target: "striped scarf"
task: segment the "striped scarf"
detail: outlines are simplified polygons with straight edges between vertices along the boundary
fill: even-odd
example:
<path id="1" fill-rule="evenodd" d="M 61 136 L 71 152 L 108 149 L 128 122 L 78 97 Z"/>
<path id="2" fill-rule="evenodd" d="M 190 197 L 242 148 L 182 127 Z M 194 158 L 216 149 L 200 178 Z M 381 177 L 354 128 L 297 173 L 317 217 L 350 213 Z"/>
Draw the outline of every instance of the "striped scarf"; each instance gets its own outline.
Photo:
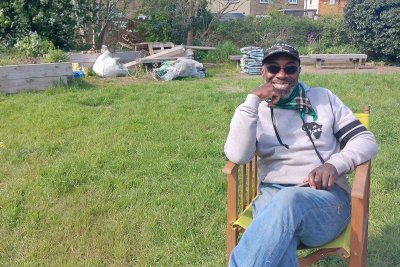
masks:
<path id="1" fill-rule="evenodd" d="M 299 110 L 301 118 L 302 118 L 303 122 L 305 118 L 305 114 L 309 114 L 313 117 L 313 121 L 317 121 L 317 115 L 315 111 L 312 107 L 310 102 L 308 98 L 306 97 L 305 90 L 299 82 L 296 87 L 293 90 L 289 97 L 284 99 L 280 99 L 274 106 L 278 108 L 286 109 Z"/>

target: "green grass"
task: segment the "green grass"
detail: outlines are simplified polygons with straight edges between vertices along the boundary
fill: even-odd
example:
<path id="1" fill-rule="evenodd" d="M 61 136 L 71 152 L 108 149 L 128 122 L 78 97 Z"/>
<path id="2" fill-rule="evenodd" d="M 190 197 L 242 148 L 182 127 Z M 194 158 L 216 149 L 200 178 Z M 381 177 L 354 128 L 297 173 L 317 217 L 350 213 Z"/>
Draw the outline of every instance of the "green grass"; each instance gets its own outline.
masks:
<path id="1" fill-rule="evenodd" d="M 249 91 L 260 83 L 260 77 L 247 77 L 236 75 L 233 68 L 214 68 L 209 70 L 210 75 L 202 80 L 193 79 L 165 82 L 138 80 L 129 82 L 124 78 L 102 79 L 90 78 L 66 88 L 56 88 L 38 93 L 0 94 L 0 140 L 5 146 L 0 151 L 0 266 L 225 266 L 225 178 L 220 171 L 224 163 L 223 147 L 233 111 Z M 398 150 L 400 123 L 398 115 L 400 94 L 397 86 L 400 82 L 399 75 L 350 74 L 346 75 L 308 75 L 302 76 L 302 80 L 312 85 L 324 85 L 342 98 L 355 111 L 367 103 L 373 106 L 372 129 L 379 142 L 380 152 L 373 165 L 370 218 L 369 266 L 399 266 L 400 211 Z M 343 261 L 328 260 L 318 266 L 343 266 Z"/>

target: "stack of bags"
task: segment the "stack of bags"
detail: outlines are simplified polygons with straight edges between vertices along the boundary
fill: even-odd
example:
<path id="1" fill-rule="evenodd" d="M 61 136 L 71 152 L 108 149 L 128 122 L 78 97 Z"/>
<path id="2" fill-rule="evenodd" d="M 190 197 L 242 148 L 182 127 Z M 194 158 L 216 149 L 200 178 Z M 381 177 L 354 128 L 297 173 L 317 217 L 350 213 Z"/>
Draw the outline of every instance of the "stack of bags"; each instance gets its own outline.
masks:
<path id="1" fill-rule="evenodd" d="M 240 49 L 240 50 L 243 55 L 240 61 L 241 71 L 242 73 L 246 73 L 250 75 L 258 75 L 260 74 L 260 70 L 262 66 L 263 52 L 262 48 L 258 47 L 244 47 Z"/>

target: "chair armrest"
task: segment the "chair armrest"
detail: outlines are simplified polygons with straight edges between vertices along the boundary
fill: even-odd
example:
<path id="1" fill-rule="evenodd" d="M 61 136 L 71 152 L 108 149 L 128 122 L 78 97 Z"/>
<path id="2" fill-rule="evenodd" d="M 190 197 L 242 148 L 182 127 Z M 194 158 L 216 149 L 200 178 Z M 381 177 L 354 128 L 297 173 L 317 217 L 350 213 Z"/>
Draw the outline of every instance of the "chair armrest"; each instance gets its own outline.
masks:
<path id="1" fill-rule="evenodd" d="M 352 209 L 351 232 L 351 238 L 350 243 L 351 249 L 350 253 L 349 266 L 366 266 L 367 262 L 367 253 L 368 231 L 369 200 L 370 178 L 371 160 L 357 166 L 351 195 L 352 197 Z"/>
<path id="2" fill-rule="evenodd" d="M 231 175 L 236 172 L 237 172 L 238 164 L 235 163 L 230 161 L 227 161 L 227 162 L 224 167 L 222 171 L 223 171 L 223 173 L 227 175 Z"/>
<path id="3" fill-rule="evenodd" d="M 368 162 L 363 163 L 356 167 L 356 171 L 352 187 L 352 191 L 351 194 L 352 198 L 365 199 L 366 195 L 369 190 L 370 176 L 369 174 L 370 170 L 371 161 L 366 161 Z"/>

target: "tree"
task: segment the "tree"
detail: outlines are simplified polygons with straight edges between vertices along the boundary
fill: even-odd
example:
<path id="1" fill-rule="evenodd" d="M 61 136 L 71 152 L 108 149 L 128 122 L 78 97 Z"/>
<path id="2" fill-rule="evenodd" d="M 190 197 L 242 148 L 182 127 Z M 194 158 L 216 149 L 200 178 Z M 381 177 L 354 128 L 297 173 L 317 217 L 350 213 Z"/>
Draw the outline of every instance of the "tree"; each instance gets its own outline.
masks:
<path id="1" fill-rule="evenodd" d="M 91 45 L 93 48 L 98 49 L 103 45 L 106 32 L 108 31 L 122 29 L 126 28 L 126 20 L 125 16 L 128 4 L 128 0 L 71 0 L 74 7 L 74 12 L 77 23 L 76 25 L 76 29 L 81 39 L 82 43 Z"/>
<path id="2" fill-rule="evenodd" d="M 64 48 L 72 46 L 74 33 L 74 28 L 75 22 L 72 13 L 72 6 L 69 0 L 16 0 L 12 1 L 0 1 L 0 39 L 2 44 L 9 46 L 13 45 L 19 40 L 35 32 L 40 36 L 52 42 L 57 47 Z"/>
<path id="3" fill-rule="evenodd" d="M 220 2 L 220 9 L 213 15 L 209 10 L 210 0 L 155 0 L 151 1 L 141 0 L 139 14 L 145 14 L 149 19 L 144 21 L 141 26 L 141 30 L 149 41 L 171 41 L 177 43 L 185 43 L 190 45 L 194 42 L 200 42 L 209 34 L 213 27 L 225 13 L 231 12 L 236 10 L 248 0 L 238 2 L 234 2 L 223 0 L 218 0 L 215 2 Z"/>
<path id="4" fill-rule="evenodd" d="M 125 14 L 129 0 L 14 0 L 10 1 L 0 1 L 0 46 L 11 46 L 33 33 L 37 33 L 39 38 L 50 41 L 57 47 L 62 48 L 73 48 L 80 41 L 75 37 L 79 36 L 81 42 L 97 49 L 103 44 L 106 33 L 116 29 L 122 29 L 126 27 L 126 21 Z"/>
<path id="5" fill-rule="evenodd" d="M 345 16 L 346 22 L 350 29 L 352 34 L 352 40 L 355 46 L 356 46 L 373 57 L 386 59 L 390 61 L 400 61 L 400 0 L 388 0 L 384 1 L 366 0 L 349 0 L 349 1 L 345 9 Z"/>
<path id="6" fill-rule="evenodd" d="M 212 19 L 209 24 L 205 31 L 202 34 L 201 39 L 204 39 L 210 32 L 213 28 L 215 24 L 219 21 L 224 14 L 230 13 L 238 10 L 242 5 L 246 4 L 246 3 L 251 0 L 246 0 L 235 2 L 237 1 L 216 0 L 208 0 L 208 7 L 210 8 L 212 4 L 212 2 L 215 4 L 219 5 L 219 6 L 218 10 L 214 13 Z"/>
<path id="7" fill-rule="evenodd" d="M 207 5 L 205 0 L 163 0 L 145 1 L 141 0 L 140 7 L 138 13 L 145 15 L 148 19 L 142 22 L 140 28 L 149 41 L 171 41 L 177 43 L 182 43 L 191 44 L 196 33 L 207 21 L 211 16 L 206 9 Z"/>

